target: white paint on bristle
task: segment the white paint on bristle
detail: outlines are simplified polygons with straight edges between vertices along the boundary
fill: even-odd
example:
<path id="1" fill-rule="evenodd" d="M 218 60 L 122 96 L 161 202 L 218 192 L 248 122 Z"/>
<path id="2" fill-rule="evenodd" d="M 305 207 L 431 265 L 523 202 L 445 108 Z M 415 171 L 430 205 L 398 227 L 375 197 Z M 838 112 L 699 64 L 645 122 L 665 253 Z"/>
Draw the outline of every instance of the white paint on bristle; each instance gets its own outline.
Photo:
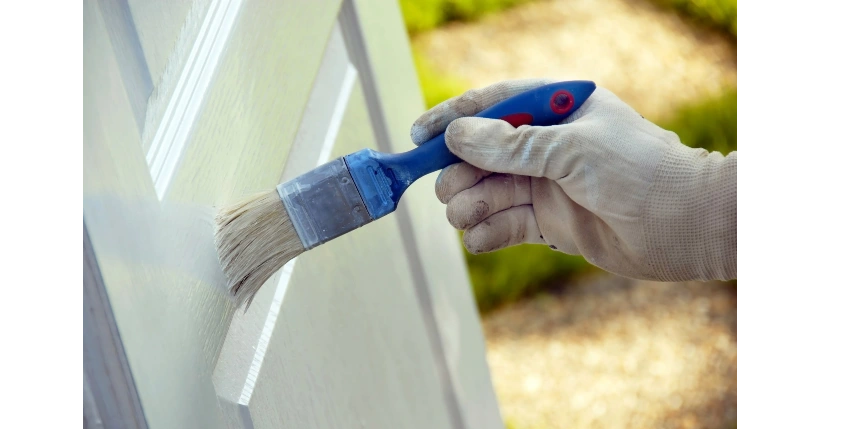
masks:
<path id="1" fill-rule="evenodd" d="M 304 248 L 277 192 L 273 191 L 253 195 L 221 211 L 215 218 L 216 223 L 215 242 L 220 262 L 227 280 L 227 288 L 240 304 L 246 302 L 248 307 L 255 294 L 274 273 L 288 262 L 303 252 Z"/>

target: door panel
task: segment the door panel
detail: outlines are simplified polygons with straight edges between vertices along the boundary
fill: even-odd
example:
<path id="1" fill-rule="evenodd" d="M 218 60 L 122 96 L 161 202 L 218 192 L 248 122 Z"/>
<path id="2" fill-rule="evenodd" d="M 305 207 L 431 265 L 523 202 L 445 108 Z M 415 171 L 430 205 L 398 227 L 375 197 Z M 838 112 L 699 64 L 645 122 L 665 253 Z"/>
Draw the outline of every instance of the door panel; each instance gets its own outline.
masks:
<path id="1" fill-rule="evenodd" d="M 499 427 L 490 411 L 481 422 L 472 418 L 473 397 L 494 399 L 484 358 L 477 320 L 455 234 L 439 217 L 416 229 L 411 210 L 440 210 L 430 190 L 413 191 L 404 209 L 292 260 L 266 283 L 247 312 L 235 308 L 227 295 L 213 244 L 214 208 L 254 191 L 267 190 L 330 159 L 367 147 L 391 151 L 391 130 L 407 139 L 406 119 L 421 110 L 403 29 L 369 20 L 397 40 L 389 54 L 403 59 L 387 63 L 368 57 L 364 35 L 353 31 L 362 16 L 341 13 L 341 1 L 316 2 L 247 0 L 157 2 L 90 0 L 84 1 L 84 222 L 147 423 L 153 428 L 301 427 Z M 395 1 L 377 4 L 383 21 L 397 19 Z M 387 44 L 378 35 L 371 39 L 374 52 Z M 150 92 L 146 100 L 141 128 L 141 95 Z M 388 82 L 380 83 L 375 73 L 383 69 Z M 451 237 L 431 237 L 434 227 Z M 137 44 L 142 55 L 125 55 Z M 151 75 L 152 87 L 146 90 L 145 74 Z M 415 239 L 435 241 L 430 246 Z"/>
<path id="2" fill-rule="evenodd" d="M 264 285 L 248 312 L 235 314 L 213 376 L 226 419 L 241 427 L 291 427 L 324 416 L 320 427 L 352 427 L 359 424 L 357 416 L 371 427 L 449 427 L 448 414 L 442 401 L 440 384 L 414 292 L 410 272 L 394 217 L 387 217 L 300 256 Z M 365 147 L 377 147 L 360 85 L 355 85 L 354 69 L 349 62 L 338 26 L 334 28 L 300 127 L 304 131 L 298 135 L 281 181 L 325 162 Z M 332 135 L 333 151 L 325 142 Z M 380 387 L 380 376 L 388 382 Z M 366 399 L 372 403 L 355 406 Z M 305 153 L 294 153 L 300 147 Z M 261 304 L 271 302 L 269 309 Z"/>
<path id="3" fill-rule="evenodd" d="M 292 2 L 249 1 L 242 3 L 216 71 L 208 81 L 205 67 L 200 67 L 200 76 L 191 76 L 175 97 L 177 108 L 170 110 L 162 122 L 177 122 L 174 140 L 167 131 L 160 147 L 170 147 L 165 157 L 181 159 L 168 186 L 174 200 L 227 202 L 246 193 L 269 188 L 279 177 L 288 154 L 291 140 L 295 134 L 339 6 L 336 1 Z M 212 53 L 206 56 L 202 48 L 197 59 L 201 63 L 213 56 L 220 45 L 212 40 Z M 206 102 L 202 103 L 194 94 L 198 87 L 208 87 Z M 191 123 L 195 126 L 186 139 L 182 138 L 182 126 Z M 197 71 L 196 62 L 188 67 Z M 162 140 L 156 134 L 155 145 Z M 227 10 L 225 20 L 231 15 Z"/>
<path id="4" fill-rule="evenodd" d="M 261 366 L 267 353 L 274 326 L 277 322 L 289 283 L 297 260 L 292 260 L 261 288 L 247 312 L 235 312 L 213 375 L 213 380 L 217 393 L 222 400 L 225 416 L 243 426 L 251 425 L 248 405 L 255 391 Z M 290 155 L 279 182 L 288 180 L 328 161 L 331 156 L 331 150 L 355 83 L 355 71 L 350 62 L 339 28 L 335 26 L 330 37 L 295 139 L 290 149 Z"/>
<path id="5" fill-rule="evenodd" d="M 402 240 L 397 233 L 396 218 L 386 217 L 306 253 L 298 258 L 259 376 L 258 384 L 250 403 L 250 412 L 257 428 L 301 427 L 316 420 L 312 427 L 441 428 L 450 426 L 441 394 L 439 379 L 433 368 L 432 356 L 421 319 Z M 341 156 L 366 147 L 374 147 L 374 139 L 360 86 L 355 86 L 343 120 L 332 157 Z M 291 404 L 289 413 L 282 409 L 284 403 Z"/>
<path id="6" fill-rule="evenodd" d="M 147 64 L 145 53 L 141 44 L 140 35 L 127 0 L 99 0 L 98 4 L 104 27 L 109 36 L 109 42 L 120 69 L 124 83 L 124 87 L 138 127 L 138 131 L 142 133 L 144 127 L 147 101 L 153 90 L 153 79 Z"/>

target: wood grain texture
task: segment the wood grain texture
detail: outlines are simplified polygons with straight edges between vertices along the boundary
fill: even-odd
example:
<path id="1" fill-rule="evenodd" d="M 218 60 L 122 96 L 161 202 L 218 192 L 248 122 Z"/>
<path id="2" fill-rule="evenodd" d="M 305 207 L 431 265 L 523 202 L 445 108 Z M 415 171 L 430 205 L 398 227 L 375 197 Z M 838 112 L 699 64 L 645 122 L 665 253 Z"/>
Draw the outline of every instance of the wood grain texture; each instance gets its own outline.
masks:
<path id="1" fill-rule="evenodd" d="M 184 62 L 171 61 L 171 67 L 165 72 L 165 76 L 179 75 L 166 105 L 166 109 L 157 126 L 144 127 L 144 143 L 149 143 L 146 152 L 147 161 L 159 201 L 163 199 L 173 183 L 174 175 L 184 156 L 186 148 L 211 88 L 213 79 L 228 46 L 238 17 L 242 9 L 243 0 L 215 0 L 210 5 L 196 36 L 193 40 L 193 46 Z M 163 85 L 175 83 L 162 81 L 159 86 L 159 96 L 163 91 Z M 186 28 L 182 35 L 189 34 Z M 181 71 L 176 72 L 181 62 Z M 176 55 L 182 51 L 177 49 Z"/>
<path id="2" fill-rule="evenodd" d="M 135 24 L 140 42 L 146 59 L 147 72 L 158 82 L 167 65 L 169 59 L 174 52 L 182 30 L 189 20 L 189 15 L 195 7 L 204 12 L 212 0 L 123 0 L 127 3 Z M 118 0 L 105 0 L 114 2 Z"/>
<path id="3" fill-rule="evenodd" d="M 160 49 L 173 46 L 168 52 L 158 54 L 158 58 L 167 57 L 160 61 L 163 65 L 153 66 L 152 57 L 147 58 L 147 68 L 151 69 L 150 75 L 153 81 L 153 90 L 147 102 L 142 141 L 144 152 L 148 152 L 160 127 L 164 122 L 170 105 L 182 83 L 183 70 L 193 68 L 193 57 L 200 57 L 193 52 L 200 47 L 197 40 L 205 37 L 208 23 L 211 27 L 222 27 L 221 20 L 214 20 L 209 15 L 217 10 L 219 4 L 229 3 L 233 0 L 202 0 L 182 1 L 177 4 L 169 3 L 163 8 L 168 11 L 174 8 L 187 9 L 185 14 L 178 12 L 170 19 L 176 21 L 176 26 L 180 21 L 175 18 L 181 18 L 181 25 L 177 28 L 167 26 L 164 22 L 151 17 L 160 15 L 157 2 L 139 2 L 139 0 L 129 0 L 129 6 L 137 28 L 142 50 L 146 51 L 146 43 L 152 43 L 152 37 L 159 37 L 157 32 L 148 34 L 142 27 L 150 26 L 149 32 L 160 29 L 168 33 L 178 30 L 178 35 L 161 36 L 164 40 L 159 39 Z M 141 16 L 140 8 L 156 8 Z M 210 25 L 213 20 L 217 25 Z"/>
<path id="4" fill-rule="evenodd" d="M 435 320 L 442 337 L 444 351 L 463 421 L 463 428 L 502 428 L 503 424 L 485 356 L 485 343 L 462 252 L 456 233 L 446 220 L 445 208 L 434 196 L 434 174 L 419 180 L 411 186 L 401 202 L 408 212 L 411 222 L 414 245 L 419 255 L 425 277 Z M 375 1 L 365 0 L 352 0 L 360 23 L 374 82 L 375 92 L 379 98 L 387 134 L 391 143 L 391 150 L 397 152 L 408 150 L 414 147 L 409 138 L 412 122 L 425 110 L 410 53 L 410 49 L 396 0 Z"/>
<path id="5" fill-rule="evenodd" d="M 303 427 L 308 428 L 450 428 L 441 389 L 441 383 L 433 368 L 433 357 L 423 324 L 396 218 L 388 216 L 299 256 L 250 405 L 255 428 Z M 355 86 L 331 157 L 341 156 L 366 147 L 375 147 L 361 87 Z"/>
<path id="6" fill-rule="evenodd" d="M 185 159 L 175 173 L 175 184 L 168 194 L 167 199 L 207 203 L 226 204 L 249 193 L 273 189 L 277 185 L 295 135 L 339 7 L 338 1 L 288 2 L 273 2 L 265 0 L 246 0 L 241 11 L 204 106 L 196 123 L 196 128 L 187 144 Z"/>

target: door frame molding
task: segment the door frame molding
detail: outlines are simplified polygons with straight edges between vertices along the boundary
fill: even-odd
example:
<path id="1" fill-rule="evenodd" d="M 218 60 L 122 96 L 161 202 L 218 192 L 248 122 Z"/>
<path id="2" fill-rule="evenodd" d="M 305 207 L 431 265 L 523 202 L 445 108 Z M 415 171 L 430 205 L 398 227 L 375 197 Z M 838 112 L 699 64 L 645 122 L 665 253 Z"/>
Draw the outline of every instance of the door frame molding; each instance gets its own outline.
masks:
<path id="1" fill-rule="evenodd" d="M 107 428 L 122 427 L 136 429 L 144 429 L 148 428 L 144 413 L 110 303 L 109 299 L 86 225 L 85 219 L 83 225 L 83 379 L 84 398 L 83 402 L 84 428 Z"/>
<path id="2" fill-rule="evenodd" d="M 465 429 L 465 424 L 459 398 L 450 366 L 447 358 L 441 331 L 436 316 L 429 282 L 417 246 L 417 240 L 408 202 L 402 201 L 394 213 L 405 247 L 407 259 L 414 283 L 414 287 L 433 357 L 438 377 L 441 384 L 451 429 Z M 377 143 L 381 151 L 391 153 L 397 152 L 394 148 L 379 93 L 376 75 L 368 50 L 360 15 L 353 0 L 343 0 L 338 18 L 351 60 L 358 71 L 358 75 L 364 91 L 368 111 Z"/>

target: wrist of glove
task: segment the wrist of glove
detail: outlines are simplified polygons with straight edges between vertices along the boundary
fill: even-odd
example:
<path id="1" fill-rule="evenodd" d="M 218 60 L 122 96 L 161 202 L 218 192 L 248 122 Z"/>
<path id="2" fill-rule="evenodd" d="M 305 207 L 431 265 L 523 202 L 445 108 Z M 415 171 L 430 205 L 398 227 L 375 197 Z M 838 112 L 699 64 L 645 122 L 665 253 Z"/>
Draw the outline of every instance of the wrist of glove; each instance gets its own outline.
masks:
<path id="1" fill-rule="evenodd" d="M 447 207 L 447 217 L 452 226 L 463 231 L 463 243 L 470 253 L 485 253 L 524 243 L 544 244 L 568 254 L 580 255 L 596 266 L 627 277 L 665 281 L 736 279 L 736 151 L 727 156 L 687 147 L 674 134 L 647 121 L 609 91 L 599 87 L 576 112 L 559 125 L 547 127 L 522 126 L 517 129 L 502 120 L 468 117 L 516 94 L 552 82 L 547 80 L 519 80 L 503 82 L 450 99 L 423 114 L 412 127 L 412 139 L 418 146 L 444 130 L 447 147 L 464 161 L 441 170 L 436 183 L 436 195 Z"/>

